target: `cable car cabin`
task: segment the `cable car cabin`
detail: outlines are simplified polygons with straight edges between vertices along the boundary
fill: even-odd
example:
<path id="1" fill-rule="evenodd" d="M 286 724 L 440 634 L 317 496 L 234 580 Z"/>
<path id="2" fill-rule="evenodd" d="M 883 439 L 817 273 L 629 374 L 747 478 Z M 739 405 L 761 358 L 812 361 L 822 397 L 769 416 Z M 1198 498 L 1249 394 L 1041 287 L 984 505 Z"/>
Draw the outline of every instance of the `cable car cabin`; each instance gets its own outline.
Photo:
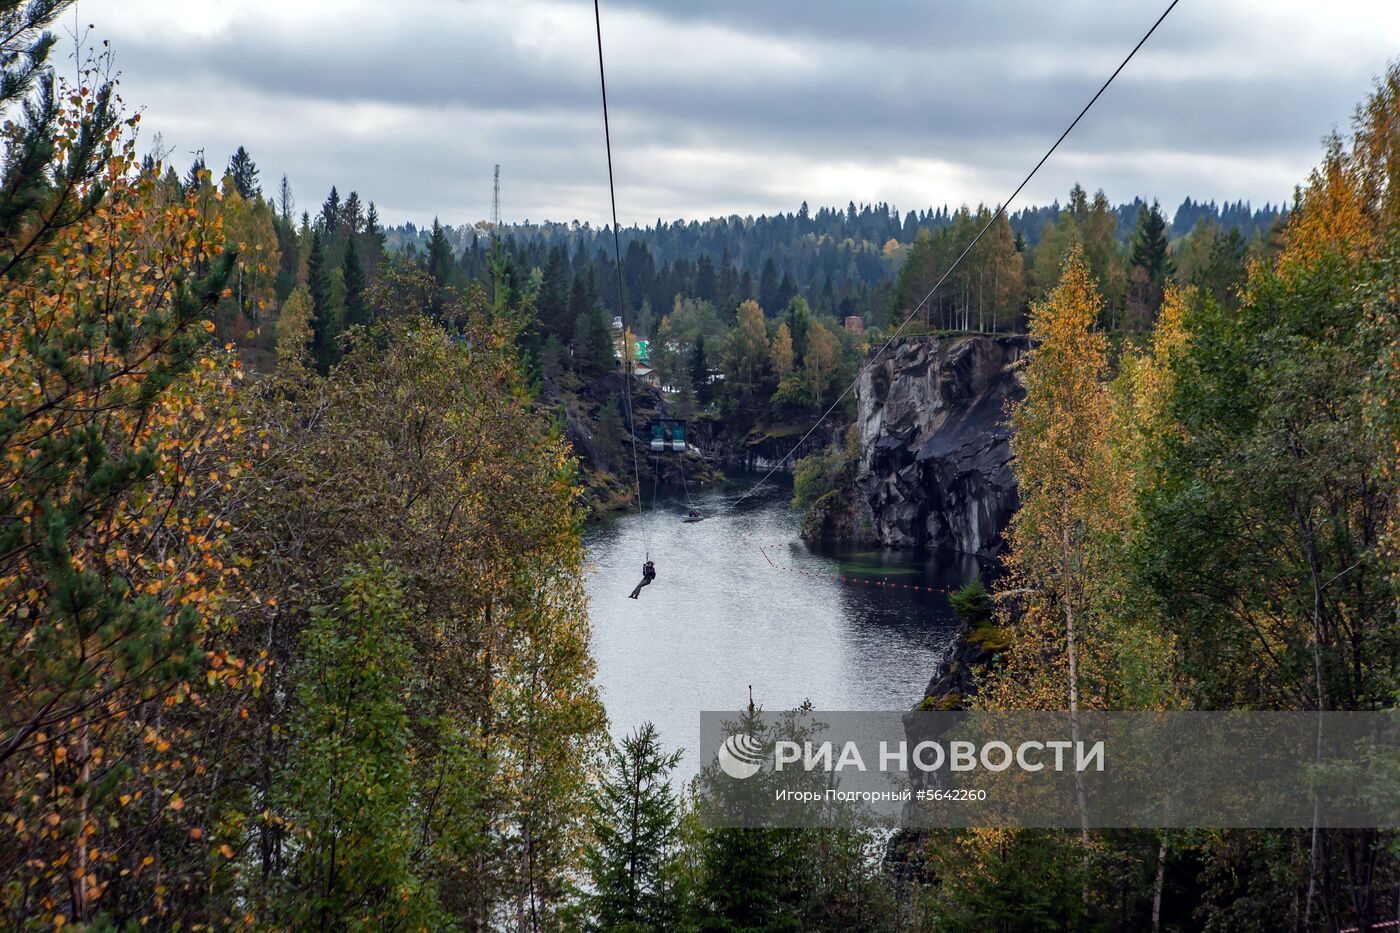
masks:
<path id="1" fill-rule="evenodd" d="M 670 450 L 684 453 L 687 447 L 685 433 L 685 421 L 673 419 L 657 419 L 652 425 L 651 450 L 656 451 L 663 451 Z"/>

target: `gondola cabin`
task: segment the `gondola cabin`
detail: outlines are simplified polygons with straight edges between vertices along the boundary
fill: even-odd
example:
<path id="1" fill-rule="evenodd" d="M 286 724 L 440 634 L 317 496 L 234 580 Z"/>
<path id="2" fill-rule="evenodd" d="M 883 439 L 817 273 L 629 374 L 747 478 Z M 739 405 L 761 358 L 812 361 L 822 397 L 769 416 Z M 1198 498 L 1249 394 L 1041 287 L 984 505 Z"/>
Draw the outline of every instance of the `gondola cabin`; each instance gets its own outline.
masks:
<path id="1" fill-rule="evenodd" d="M 670 450 L 683 453 L 686 449 L 685 421 L 673 419 L 658 419 L 652 423 L 651 450 L 656 451 L 663 451 Z"/>

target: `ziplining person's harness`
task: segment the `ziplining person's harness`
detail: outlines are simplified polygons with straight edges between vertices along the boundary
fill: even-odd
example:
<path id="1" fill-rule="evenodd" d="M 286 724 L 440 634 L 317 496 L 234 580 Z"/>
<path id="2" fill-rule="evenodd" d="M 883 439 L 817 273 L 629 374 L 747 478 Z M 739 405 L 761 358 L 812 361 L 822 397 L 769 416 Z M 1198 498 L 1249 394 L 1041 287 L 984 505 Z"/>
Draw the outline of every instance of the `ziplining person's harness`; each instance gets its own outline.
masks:
<path id="1" fill-rule="evenodd" d="M 651 584 L 656 576 L 656 570 L 653 562 L 648 559 L 643 566 L 643 575 L 642 579 L 632 592 L 629 598 L 638 599 L 642 588 Z"/>

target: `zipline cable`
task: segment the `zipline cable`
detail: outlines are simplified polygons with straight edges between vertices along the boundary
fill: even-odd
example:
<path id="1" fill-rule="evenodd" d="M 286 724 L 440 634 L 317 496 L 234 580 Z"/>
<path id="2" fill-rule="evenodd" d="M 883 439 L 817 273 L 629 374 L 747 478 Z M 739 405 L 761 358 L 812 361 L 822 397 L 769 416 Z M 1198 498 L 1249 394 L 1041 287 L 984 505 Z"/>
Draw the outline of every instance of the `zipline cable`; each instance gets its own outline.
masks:
<path id="1" fill-rule="evenodd" d="M 606 148 L 615 262 L 618 292 L 618 308 L 620 319 L 624 312 L 624 278 L 620 255 L 620 238 L 616 205 L 614 173 L 611 144 L 599 0 L 594 0 L 595 21 Z M 642 502 L 634 411 L 630 388 L 632 362 L 629 358 L 629 350 L 626 326 L 624 321 L 621 367 L 625 405 L 627 410 L 628 428 L 631 445 L 635 495 L 634 501 L 640 513 Z M 650 527 L 645 531 L 645 549 L 649 557 Z M 655 506 L 655 489 L 653 503 L 653 514 Z"/>
<path id="2" fill-rule="evenodd" d="M 678 454 L 677 459 L 680 475 L 682 481 L 687 507 L 690 512 L 698 513 L 691 495 L 685 470 L 685 461 L 686 452 L 683 450 Z"/>
<path id="3" fill-rule="evenodd" d="M 957 258 L 887 340 L 878 352 L 872 356 L 831 405 L 793 447 L 750 489 L 731 505 L 736 508 L 766 483 L 778 469 L 791 458 L 850 393 L 884 352 L 888 350 L 908 325 L 930 300 L 945 281 L 1015 199 L 1093 106 L 1181 0 L 1172 1 L 1078 114 L 1070 123 L 1006 200 L 997 209 Z"/>

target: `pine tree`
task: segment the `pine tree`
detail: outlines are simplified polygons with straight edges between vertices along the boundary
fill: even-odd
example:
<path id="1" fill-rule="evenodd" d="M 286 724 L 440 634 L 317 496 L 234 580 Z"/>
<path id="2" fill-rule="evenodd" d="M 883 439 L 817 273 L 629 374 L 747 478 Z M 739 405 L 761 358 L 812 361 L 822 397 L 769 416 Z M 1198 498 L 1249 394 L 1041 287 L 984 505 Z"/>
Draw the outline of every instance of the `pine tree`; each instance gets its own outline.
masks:
<path id="1" fill-rule="evenodd" d="M 79 87 L 71 91 L 82 95 L 84 110 L 69 109 L 67 93 L 59 94 L 47 60 L 56 40 L 46 29 L 61 12 L 71 5 L 71 0 L 9 0 L 0 4 L 0 35 L 5 36 L 0 61 L 0 112 L 5 114 L 4 158 L 0 171 L 0 265 L 8 278 L 29 268 L 25 258 L 36 255 L 62 230 L 89 217 L 107 190 L 103 176 L 115 156 L 118 120 L 111 81 L 93 84 L 97 70 L 89 67 L 79 73 Z M 71 134 L 60 122 L 70 118 L 77 122 Z M 35 215 L 42 207 L 47 215 L 37 223 Z M 61 153 L 55 140 L 64 139 L 67 143 Z"/>
<path id="2" fill-rule="evenodd" d="M 235 188 L 242 198 L 249 201 L 260 195 L 261 191 L 257 179 L 259 172 L 254 162 L 244 147 L 240 145 L 229 161 L 227 172 L 231 177 Z"/>
<path id="3" fill-rule="evenodd" d="M 312 232 L 311 247 L 308 262 L 308 286 L 311 294 L 313 307 L 312 328 L 312 344 L 313 356 L 317 370 L 325 375 L 335 362 L 337 353 L 336 340 L 340 330 L 340 322 L 333 306 L 331 279 L 327 268 L 321 231 L 315 228 Z"/>
<path id="4" fill-rule="evenodd" d="M 0 603 L 5 613 L 5 660 L 0 665 L 0 788 L 5 810 L 0 856 L 0 927 L 110 926 L 114 888 L 154 842 L 148 821 L 124 810 L 118 795 L 144 779 L 129 768 L 151 709 L 165 709 L 173 723 L 180 687 L 205 678 L 205 648 L 229 580 L 223 527 L 204 504 L 219 498 L 218 484 L 208 479 L 233 436 L 224 401 L 232 396 L 231 371 L 206 352 L 207 322 L 227 281 L 233 258 L 216 256 L 223 240 L 213 215 L 192 209 L 124 153 L 113 155 L 99 214 L 73 218 L 79 206 L 53 191 L 44 209 L 64 214 L 56 229 L 3 241 L 8 265 L 0 292 L 0 450 Z M 185 884 L 198 857 L 180 845 L 179 794 L 171 814 L 166 878 L 176 887 Z M 141 759 L 154 771 L 171 774 L 170 758 L 150 744 Z M 6 69 L 25 57 L 11 50 L 0 65 L 0 89 L 8 87 Z M 23 193 L 4 188 L 0 205 L 17 207 Z M 13 25 L 14 4 L 2 4 L 0 25 Z M 100 241 L 113 259 L 98 261 L 91 247 Z M 19 182 L 20 168 L 6 162 L 6 180 Z"/>
<path id="5" fill-rule="evenodd" d="M 669 780 L 681 757 L 680 751 L 667 754 L 662 748 L 654 724 L 647 722 L 608 751 L 609 772 L 596 792 L 592 822 L 594 841 L 584 855 L 593 890 L 587 898 L 590 930 L 673 930 L 680 920 L 680 906 L 667 872 L 674 853 L 679 820 L 677 800 Z"/>

